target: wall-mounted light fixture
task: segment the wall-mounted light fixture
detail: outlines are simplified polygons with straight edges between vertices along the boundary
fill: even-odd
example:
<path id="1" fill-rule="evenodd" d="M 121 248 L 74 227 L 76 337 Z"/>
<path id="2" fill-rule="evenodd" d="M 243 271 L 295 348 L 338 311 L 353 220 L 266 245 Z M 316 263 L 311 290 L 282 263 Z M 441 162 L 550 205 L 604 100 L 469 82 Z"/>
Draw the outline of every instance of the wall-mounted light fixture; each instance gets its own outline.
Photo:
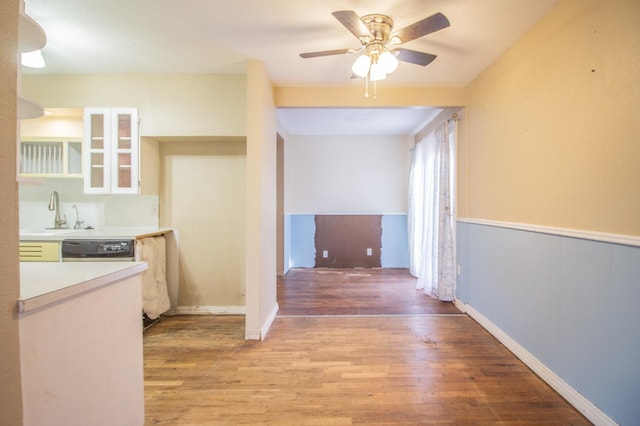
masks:
<path id="1" fill-rule="evenodd" d="M 31 68 L 45 68 L 45 62 L 44 58 L 40 49 L 34 51 L 22 53 L 21 56 L 21 65 Z"/>

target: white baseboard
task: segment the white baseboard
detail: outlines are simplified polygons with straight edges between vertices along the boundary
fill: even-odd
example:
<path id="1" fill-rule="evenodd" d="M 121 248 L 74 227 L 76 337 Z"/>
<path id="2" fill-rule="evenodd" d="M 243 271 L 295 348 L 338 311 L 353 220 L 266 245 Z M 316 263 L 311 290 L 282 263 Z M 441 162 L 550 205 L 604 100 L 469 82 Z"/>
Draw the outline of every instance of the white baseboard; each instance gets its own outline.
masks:
<path id="1" fill-rule="evenodd" d="M 246 315 L 246 306 L 178 306 L 171 311 L 171 315 Z"/>
<path id="2" fill-rule="evenodd" d="M 463 302 L 456 298 L 454 298 L 454 303 L 455 307 L 463 313 L 466 313 L 466 307 L 467 305 Z"/>
<path id="3" fill-rule="evenodd" d="M 530 353 L 507 334 L 471 306 L 465 303 L 464 311 L 490 333 L 517 357 L 522 361 L 557 392 L 596 426 L 603 426 L 616 425 L 618 424 L 609 417 L 575 389 L 556 374 L 543 363 Z"/>
<path id="4" fill-rule="evenodd" d="M 260 340 L 264 340 L 272 324 L 276 317 L 278 310 L 279 312 L 279 307 L 278 303 L 276 303 L 272 311 L 261 328 L 261 333 Z"/>

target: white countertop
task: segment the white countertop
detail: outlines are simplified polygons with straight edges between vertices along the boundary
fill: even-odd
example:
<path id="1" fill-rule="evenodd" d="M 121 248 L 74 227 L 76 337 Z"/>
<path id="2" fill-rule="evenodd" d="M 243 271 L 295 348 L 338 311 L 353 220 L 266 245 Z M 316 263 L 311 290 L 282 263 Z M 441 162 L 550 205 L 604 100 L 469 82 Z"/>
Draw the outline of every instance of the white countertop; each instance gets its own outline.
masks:
<path id="1" fill-rule="evenodd" d="M 151 236 L 164 234 L 173 231 L 169 228 L 153 228 L 134 227 L 130 228 L 110 228 L 85 230 L 63 229 L 25 230 L 20 230 L 20 241 L 60 241 L 66 239 L 137 239 Z"/>
<path id="2" fill-rule="evenodd" d="M 143 262 L 20 262 L 20 297 L 18 301 L 18 312 L 26 312 L 62 300 L 141 273 L 147 269 L 147 264 Z"/>

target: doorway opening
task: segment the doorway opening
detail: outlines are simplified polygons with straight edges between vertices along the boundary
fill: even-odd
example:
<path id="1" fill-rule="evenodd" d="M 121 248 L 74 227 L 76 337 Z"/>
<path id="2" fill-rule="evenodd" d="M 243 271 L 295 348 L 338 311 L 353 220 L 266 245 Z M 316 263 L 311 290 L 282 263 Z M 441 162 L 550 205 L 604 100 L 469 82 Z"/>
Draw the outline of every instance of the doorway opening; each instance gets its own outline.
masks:
<path id="1" fill-rule="evenodd" d="M 407 235 L 408 186 L 413 147 L 432 122 L 451 112 L 437 108 L 343 109 L 339 108 L 311 109 L 292 109 L 278 109 L 279 126 L 287 130 L 279 134 L 279 163 L 283 168 L 283 181 L 277 185 L 284 194 L 284 199 L 278 198 L 284 207 L 279 214 L 282 218 L 283 247 L 278 246 L 278 252 L 284 257 L 283 274 L 278 280 L 278 300 L 281 315 L 298 314 L 302 311 L 316 312 L 324 302 L 324 312 L 351 312 L 373 312 L 372 307 L 362 306 L 358 301 L 394 301 L 390 296 L 374 292 L 371 288 L 393 282 L 404 281 L 408 294 L 429 297 L 415 290 L 416 280 L 409 272 L 408 242 Z M 339 216 L 352 217 L 377 217 L 381 226 L 378 251 L 374 243 L 363 243 L 361 256 L 378 256 L 379 264 L 374 265 L 375 269 L 335 269 L 331 262 L 339 248 L 318 247 L 318 217 L 334 218 Z M 378 129 L 370 117 L 388 112 L 388 118 L 405 114 L 409 116 L 420 115 L 422 121 L 407 128 L 400 135 L 398 128 Z M 406 309 L 390 308 L 399 313 L 419 312 L 413 301 L 406 300 L 402 303 Z M 349 232 L 337 230 L 333 235 L 344 240 Z M 369 291 L 355 291 L 358 284 L 362 290 L 370 285 Z M 385 313 L 384 302 L 378 312 Z M 435 312 L 431 307 L 425 310 Z"/>

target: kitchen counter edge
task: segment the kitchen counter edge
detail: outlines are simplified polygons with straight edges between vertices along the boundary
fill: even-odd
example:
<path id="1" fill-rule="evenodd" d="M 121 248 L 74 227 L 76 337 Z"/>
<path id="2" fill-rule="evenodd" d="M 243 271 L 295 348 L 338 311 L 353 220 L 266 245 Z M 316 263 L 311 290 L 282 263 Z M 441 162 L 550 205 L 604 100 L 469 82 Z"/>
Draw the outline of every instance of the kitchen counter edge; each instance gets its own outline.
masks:
<path id="1" fill-rule="evenodd" d="M 61 241 L 67 239 L 139 239 L 154 236 L 162 235 L 175 231 L 171 228 L 115 228 L 111 229 L 107 228 L 98 230 L 61 230 L 60 232 L 50 233 L 29 232 L 27 231 L 20 233 L 19 241 Z"/>
<path id="2" fill-rule="evenodd" d="M 43 307 L 122 280 L 144 272 L 148 267 L 147 262 L 21 262 L 20 266 L 21 272 L 21 295 L 17 302 L 18 312 L 23 314 Z M 31 291 L 24 291 L 27 287 Z"/>

